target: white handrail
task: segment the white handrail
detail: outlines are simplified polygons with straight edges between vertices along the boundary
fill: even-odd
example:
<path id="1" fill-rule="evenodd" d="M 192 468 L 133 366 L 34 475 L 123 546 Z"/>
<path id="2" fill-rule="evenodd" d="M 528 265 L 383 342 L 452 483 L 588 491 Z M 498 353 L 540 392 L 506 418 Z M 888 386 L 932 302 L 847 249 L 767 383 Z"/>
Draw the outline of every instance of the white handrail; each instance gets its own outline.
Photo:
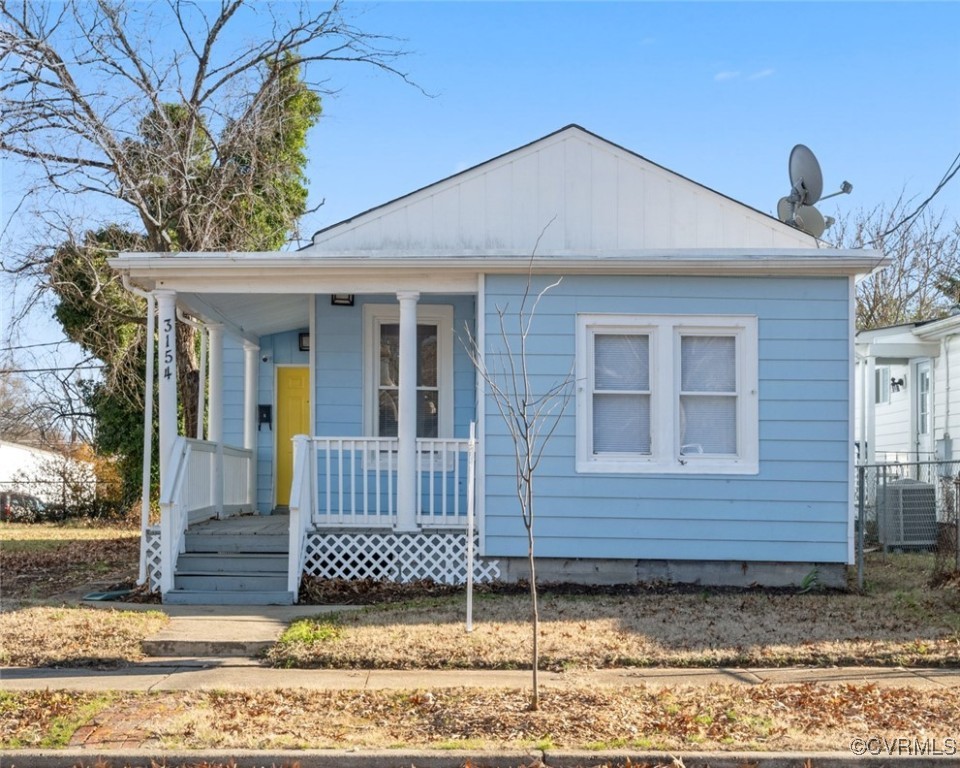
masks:
<path id="1" fill-rule="evenodd" d="M 184 495 L 187 473 L 191 451 L 191 444 L 184 437 L 177 437 L 173 444 L 170 462 L 173 472 L 173 481 L 168 488 L 162 489 L 160 498 L 161 518 L 161 562 L 160 585 L 161 593 L 166 593 L 174 588 L 174 576 L 177 558 L 182 548 L 188 515 Z"/>
<path id="2" fill-rule="evenodd" d="M 174 588 L 174 579 L 177 557 L 185 549 L 185 534 L 193 516 L 211 516 L 242 510 L 252 511 L 254 501 L 250 496 L 248 478 L 253 469 L 253 450 L 228 447 L 222 444 L 178 436 L 173 444 L 170 462 L 172 480 L 168 487 L 161 488 L 161 562 L 160 589 L 163 594 Z"/>
<path id="3" fill-rule="evenodd" d="M 314 507 L 314 479 L 316 475 L 315 463 L 310 439 L 304 435 L 295 435 L 293 439 L 293 473 L 289 505 L 290 522 L 289 527 L 288 579 L 287 588 L 297 600 L 304 561 L 304 546 L 307 529 L 313 519 Z"/>

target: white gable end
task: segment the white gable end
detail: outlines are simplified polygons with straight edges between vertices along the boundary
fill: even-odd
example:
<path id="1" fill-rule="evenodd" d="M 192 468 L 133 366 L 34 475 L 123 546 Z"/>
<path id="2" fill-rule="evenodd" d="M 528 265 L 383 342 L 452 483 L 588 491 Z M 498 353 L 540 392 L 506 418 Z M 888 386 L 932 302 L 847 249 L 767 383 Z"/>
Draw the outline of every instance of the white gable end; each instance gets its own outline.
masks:
<path id="1" fill-rule="evenodd" d="M 817 247 L 814 239 L 768 216 L 669 171 L 574 125 L 512 152 L 317 233 L 308 252 L 372 251 L 402 255 L 421 253 L 489 253 L 529 255 L 542 232 L 538 253 L 592 254 L 656 249 L 777 248 Z"/>

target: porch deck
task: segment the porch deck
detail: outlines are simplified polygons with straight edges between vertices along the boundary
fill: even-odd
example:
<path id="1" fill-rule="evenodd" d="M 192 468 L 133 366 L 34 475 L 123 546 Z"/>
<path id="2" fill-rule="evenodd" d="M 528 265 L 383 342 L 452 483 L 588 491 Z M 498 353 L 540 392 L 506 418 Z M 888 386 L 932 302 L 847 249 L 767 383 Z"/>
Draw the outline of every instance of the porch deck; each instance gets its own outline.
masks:
<path id="1" fill-rule="evenodd" d="M 210 519 L 190 525 L 188 531 L 193 535 L 288 535 L 289 529 L 290 515 L 279 513 L 269 515 L 248 515 L 232 516 L 225 519 Z"/>

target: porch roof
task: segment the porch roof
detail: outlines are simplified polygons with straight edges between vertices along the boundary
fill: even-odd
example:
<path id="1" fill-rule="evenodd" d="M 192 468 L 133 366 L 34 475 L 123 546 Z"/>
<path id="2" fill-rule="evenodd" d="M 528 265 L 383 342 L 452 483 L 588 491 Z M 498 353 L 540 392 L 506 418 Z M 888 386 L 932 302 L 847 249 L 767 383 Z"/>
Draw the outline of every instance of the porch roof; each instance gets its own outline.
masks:
<path id="1" fill-rule="evenodd" d="M 172 290 L 178 294 L 178 303 L 206 321 L 222 323 L 234 333 L 255 343 L 261 335 L 307 327 L 310 295 L 339 293 L 368 294 L 391 294 L 405 290 L 449 294 L 478 292 L 480 275 L 505 274 L 600 275 L 783 276 L 849 276 L 867 273 L 889 261 L 879 251 L 863 250 L 793 248 L 789 249 L 681 249 L 626 251 L 595 253 L 551 251 L 531 255 L 502 251 L 440 253 L 395 251 L 310 252 L 152 253 L 126 253 L 108 262 L 134 284 L 146 290 Z"/>
<path id="2" fill-rule="evenodd" d="M 546 251 L 531 255 L 498 250 L 445 252 L 391 250 L 335 252 L 270 252 L 124 253 L 108 262 L 142 288 L 215 293 L 303 293 L 306 280 L 314 293 L 365 292 L 387 292 L 431 286 L 436 292 L 474 292 L 480 274 L 524 274 L 530 269 L 537 274 L 566 274 L 776 276 L 844 276 L 864 274 L 888 263 L 889 259 L 876 250 L 823 248 L 741 249 L 665 249 L 597 252 Z"/>

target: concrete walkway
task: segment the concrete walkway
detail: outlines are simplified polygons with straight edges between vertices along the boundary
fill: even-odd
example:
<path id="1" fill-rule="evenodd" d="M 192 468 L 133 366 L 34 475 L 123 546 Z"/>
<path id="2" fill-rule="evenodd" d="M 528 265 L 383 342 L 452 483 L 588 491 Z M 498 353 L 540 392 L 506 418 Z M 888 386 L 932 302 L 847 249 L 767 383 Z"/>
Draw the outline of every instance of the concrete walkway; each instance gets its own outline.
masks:
<path id="1" fill-rule="evenodd" d="M 154 659 L 131 667 L 107 670 L 34 668 L 0 668 L 0 691 L 62 689 L 89 691 L 157 691 L 227 689 L 257 690 L 296 688 L 319 690 L 406 690 L 471 687 L 521 688 L 529 686 L 530 671 L 424 670 L 383 670 L 273 669 L 246 658 Z M 566 672 L 540 672 L 542 686 L 557 688 L 619 688 L 635 685 L 662 686 L 728 684 L 748 685 L 810 683 L 832 684 L 869 683 L 887 687 L 908 687 L 918 689 L 960 689 L 960 669 L 835 667 L 820 668 L 675 669 L 671 668 L 581 670 Z"/>

